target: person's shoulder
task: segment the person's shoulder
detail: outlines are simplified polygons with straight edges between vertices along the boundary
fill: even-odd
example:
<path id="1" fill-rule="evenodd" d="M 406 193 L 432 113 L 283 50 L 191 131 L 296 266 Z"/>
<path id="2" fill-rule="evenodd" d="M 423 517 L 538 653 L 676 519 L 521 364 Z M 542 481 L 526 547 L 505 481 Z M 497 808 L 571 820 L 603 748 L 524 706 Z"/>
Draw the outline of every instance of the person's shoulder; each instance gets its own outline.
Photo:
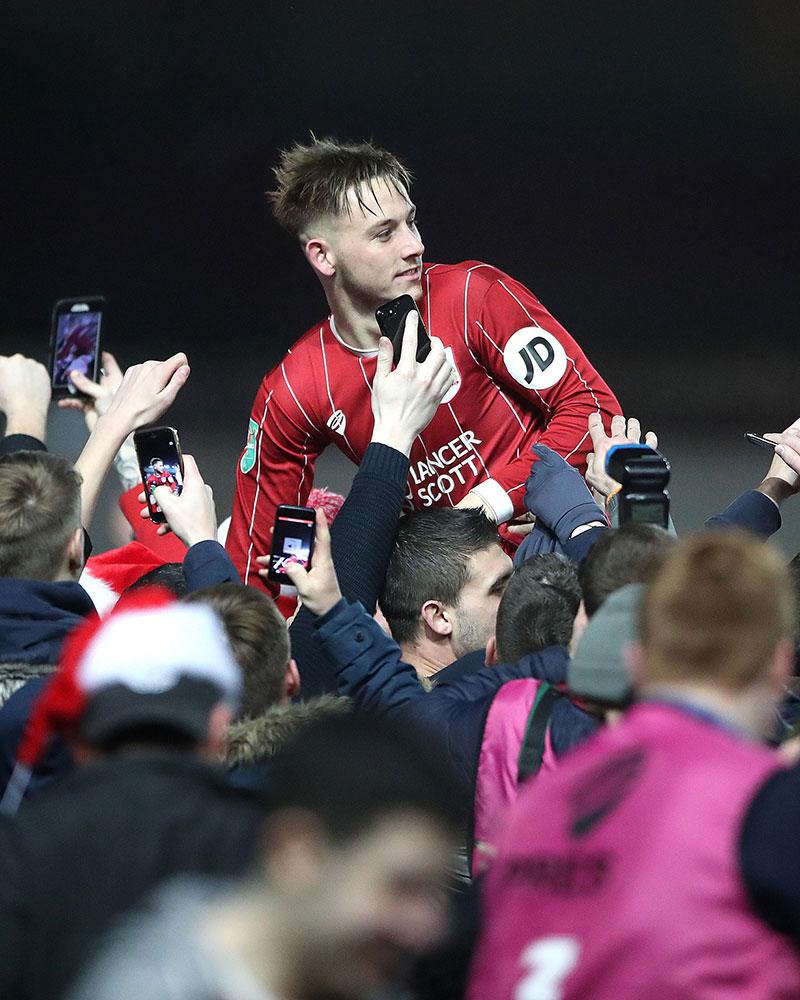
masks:
<path id="1" fill-rule="evenodd" d="M 439 285 L 460 282 L 462 286 L 468 279 L 471 284 L 490 286 L 498 280 L 509 279 L 508 275 L 499 268 L 489 263 L 472 259 L 450 264 L 438 263 L 424 264 L 423 269 L 423 279 Z"/>

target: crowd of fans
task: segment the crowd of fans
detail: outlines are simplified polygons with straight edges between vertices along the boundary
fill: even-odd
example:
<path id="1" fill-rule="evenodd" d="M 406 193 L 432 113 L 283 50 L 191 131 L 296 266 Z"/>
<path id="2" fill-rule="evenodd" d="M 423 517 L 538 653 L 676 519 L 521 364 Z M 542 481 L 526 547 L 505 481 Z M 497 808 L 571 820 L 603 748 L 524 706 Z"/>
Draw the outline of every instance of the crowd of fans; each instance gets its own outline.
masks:
<path id="1" fill-rule="evenodd" d="M 0 782 L 0 996 L 12 998 L 298 1000 L 322 998 L 790 997 L 800 995 L 800 770 L 794 765 L 797 577 L 766 541 L 780 524 L 779 504 L 800 490 L 800 431 L 783 432 L 765 479 L 687 540 L 647 523 L 609 527 L 604 456 L 611 445 L 640 439 L 634 421 L 589 422 L 593 448 L 585 479 L 549 449 L 540 449 L 527 486 L 526 506 L 552 545 L 527 535 L 513 556 L 481 509 L 403 510 L 410 441 L 424 428 L 438 400 L 420 392 L 421 364 L 412 379 L 388 376 L 374 406 L 384 411 L 343 505 L 319 496 L 312 565 L 289 565 L 299 603 L 288 623 L 264 590 L 245 587 L 219 540 L 214 499 L 193 457 L 185 456 L 183 493 L 158 492 L 168 527 L 156 532 L 139 512 L 145 499 L 126 467 L 129 434 L 165 413 L 190 374 L 182 354 L 119 371 L 108 354 L 102 384 L 80 378 L 90 438 L 75 465 L 45 449 L 50 380 L 43 366 L 19 355 L 0 358 L 0 403 L 7 425 L 0 447 Z M 92 556 L 89 532 L 98 493 L 115 460 L 122 490 L 136 494 L 130 544 Z"/>
<path id="2" fill-rule="evenodd" d="M 641 439 L 636 420 L 588 418 L 592 447 L 585 478 L 548 447 L 537 444 L 524 502 L 531 517 L 513 547 L 481 509 L 443 507 L 404 512 L 410 443 L 426 427 L 448 386 L 428 364 L 388 374 L 373 387 L 374 434 L 343 504 L 317 493 L 316 546 L 310 566 L 289 564 L 298 602 L 288 623 L 264 588 L 245 587 L 219 539 L 214 499 L 193 456 L 185 455 L 183 491 L 156 490 L 168 525 L 154 528 L 131 466 L 129 435 L 164 415 L 191 374 L 184 354 L 120 370 L 107 353 L 101 382 L 73 375 L 90 434 L 75 465 L 45 449 L 50 380 L 44 366 L 20 355 L 0 358 L 0 407 L 6 419 L 0 462 L 0 997 L 27 999 L 306 1000 L 353 997 L 548 1000 L 584 998 L 778 998 L 800 996 L 800 771 L 797 758 L 796 656 L 798 575 L 767 542 L 781 524 L 780 505 L 800 490 L 800 428 L 772 436 L 777 446 L 765 478 L 686 540 L 650 523 L 610 527 L 606 501 L 618 485 L 605 473 L 608 448 Z M 90 533 L 97 495 L 115 465 L 132 540 L 109 553 L 92 553 Z M 258 574 L 267 575 L 268 554 L 258 552 Z"/>

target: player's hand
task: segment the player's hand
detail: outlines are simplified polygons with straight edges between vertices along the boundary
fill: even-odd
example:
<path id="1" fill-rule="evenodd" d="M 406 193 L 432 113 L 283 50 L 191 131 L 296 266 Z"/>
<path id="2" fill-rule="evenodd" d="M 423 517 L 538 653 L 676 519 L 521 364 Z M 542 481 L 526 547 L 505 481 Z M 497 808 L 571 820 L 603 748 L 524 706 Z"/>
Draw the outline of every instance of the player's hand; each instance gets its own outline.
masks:
<path id="1" fill-rule="evenodd" d="M 63 409 L 82 410 L 88 431 L 93 431 L 99 417 L 109 409 L 114 394 L 119 388 L 123 380 L 123 374 L 114 356 L 110 352 L 104 351 L 101 356 L 102 362 L 101 377 L 97 383 L 78 370 L 73 370 L 68 374 L 76 388 L 84 394 L 84 398 L 72 397 L 63 398 L 58 401 L 58 406 Z"/>
<path id="2" fill-rule="evenodd" d="M 611 447 L 620 444 L 641 444 L 641 428 L 639 420 L 633 416 L 627 420 L 622 414 L 612 417 L 610 436 L 606 434 L 601 415 L 595 412 L 588 417 L 588 427 L 594 449 L 587 457 L 587 469 L 585 477 L 592 491 L 595 501 L 602 506 L 606 498 L 614 493 L 620 488 L 619 484 L 605 472 L 607 454 Z M 647 431 L 644 443 L 653 448 L 657 448 L 658 440 L 655 432 Z"/>
<path id="3" fill-rule="evenodd" d="M 168 486 L 157 486 L 153 492 L 153 496 L 167 519 L 167 525 L 159 525 L 158 534 L 165 534 L 168 528 L 189 547 L 201 541 L 216 540 L 217 518 L 212 488 L 204 482 L 194 458 L 186 453 L 183 457 L 184 467 L 182 491 L 180 495 L 174 494 Z M 142 515 L 149 516 L 149 511 L 145 508 Z"/>
<path id="4" fill-rule="evenodd" d="M 189 377 L 190 371 L 186 355 L 180 352 L 161 362 L 151 360 L 128 368 L 102 419 L 113 421 L 115 427 L 118 423 L 126 436 L 131 431 L 156 420 L 168 409 Z"/>
<path id="5" fill-rule="evenodd" d="M 386 444 L 408 455 L 416 437 L 430 422 L 445 394 L 455 384 L 456 376 L 452 365 L 447 358 L 441 340 L 435 337 L 431 338 L 431 352 L 421 364 L 416 362 L 418 319 L 417 310 L 412 310 L 406 319 L 403 337 L 401 354 L 397 367 L 392 372 L 393 350 L 391 340 L 382 336 L 379 342 L 376 370 L 372 386 L 372 407 L 374 418 L 372 441 Z"/>
<path id="6" fill-rule="evenodd" d="M 334 607 L 342 597 L 331 554 L 330 534 L 324 511 L 318 508 L 316 512 L 316 537 L 310 567 L 307 571 L 300 563 L 291 559 L 285 564 L 286 575 L 297 590 L 301 602 L 315 615 L 322 616 Z"/>
<path id="7" fill-rule="evenodd" d="M 18 353 L 11 356 L 0 356 L 0 410 L 6 414 L 6 434 L 26 434 L 43 441 L 45 437 L 47 416 L 51 395 L 50 377 L 46 368 L 37 361 Z"/>
<path id="8" fill-rule="evenodd" d="M 481 509 L 485 516 L 494 523 L 497 523 L 497 517 L 496 513 L 489 503 L 482 498 L 476 491 L 469 491 L 462 500 L 455 504 L 456 509 Z"/>
<path id="9" fill-rule="evenodd" d="M 781 434 L 771 433 L 763 435 L 769 440 L 776 442 L 775 456 L 767 474 L 767 479 L 774 478 L 782 480 L 790 487 L 791 493 L 797 493 L 800 489 L 798 478 L 800 474 L 800 419 L 794 423 Z"/>

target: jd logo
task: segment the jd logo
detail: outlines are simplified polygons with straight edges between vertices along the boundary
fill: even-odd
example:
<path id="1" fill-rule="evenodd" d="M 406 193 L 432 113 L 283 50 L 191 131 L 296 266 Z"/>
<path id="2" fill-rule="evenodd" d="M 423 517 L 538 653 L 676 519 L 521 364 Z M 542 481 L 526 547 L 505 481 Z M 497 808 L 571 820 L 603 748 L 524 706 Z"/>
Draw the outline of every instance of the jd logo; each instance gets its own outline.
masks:
<path id="1" fill-rule="evenodd" d="M 564 375 L 567 365 L 567 358 L 563 347 L 556 337 L 540 327 L 526 327 L 515 332 L 507 343 L 504 352 L 504 362 L 511 376 L 524 387 L 536 390 L 546 389 L 556 384 Z"/>
<path id="2" fill-rule="evenodd" d="M 254 468 L 256 461 L 256 445 L 258 434 L 258 424 L 252 418 L 249 421 L 246 445 L 240 461 L 240 469 L 243 474 L 247 474 Z"/>
<path id="3" fill-rule="evenodd" d="M 346 417 L 342 410 L 338 409 L 331 414 L 326 423 L 329 428 L 340 435 L 344 435 L 346 430 Z"/>

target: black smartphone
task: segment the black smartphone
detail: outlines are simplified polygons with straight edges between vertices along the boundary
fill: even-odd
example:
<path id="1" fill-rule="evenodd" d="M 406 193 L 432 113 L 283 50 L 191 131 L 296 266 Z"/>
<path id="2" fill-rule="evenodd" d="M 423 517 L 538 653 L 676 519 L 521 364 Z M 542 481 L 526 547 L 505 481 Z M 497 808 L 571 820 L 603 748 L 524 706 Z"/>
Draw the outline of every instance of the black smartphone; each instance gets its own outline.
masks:
<path id="1" fill-rule="evenodd" d="M 751 443 L 759 447 L 774 451 L 776 444 L 761 436 L 753 433 L 744 433 L 744 437 Z"/>
<path id="2" fill-rule="evenodd" d="M 50 366 L 52 393 L 54 397 L 65 397 L 69 395 L 82 395 L 71 380 L 70 371 L 77 370 L 94 381 L 98 380 L 101 351 L 100 341 L 106 302 L 100 295 L 82 298 L 64 299 L 57 301 L 52 311 Z"/>
<path id="3" fill-rule="evenodd" d="M 380 306 L 375 313 L 376 319 L 382 334 L 392 341 L 395 367 L 399 363 L 402 347 L 402 343 L 406 319 L 410 312 L 418 309 L 412 295 L 405 294 Z M 421 315 L 419 315 L 416 360 L 419 364 L 426 359 L 431 349 L 430 338 L 424 325 Z"/>
<path id="4" fill-rule="evenodd" d="M 292 558 L 305 568 L 309 567 L 313 553 L 315 536 L 315 512 L 314 508 L 279 504 L 276 513 L 268 574 L 270 581 L 292 585 L 285 572 L 285 564 Z"/>
<path id="5" fill-rule="evenodd" d="M 165 523 L 166 519 L 152 492 L 159 486 L 167 486 L 174 494 L 181 495 L 183 484 L 183 461 L 177 429 L 166 426 L 138 430 L 134 434 L 134 443 L 148 505 L 150 519 L 156 523 Z"/>

